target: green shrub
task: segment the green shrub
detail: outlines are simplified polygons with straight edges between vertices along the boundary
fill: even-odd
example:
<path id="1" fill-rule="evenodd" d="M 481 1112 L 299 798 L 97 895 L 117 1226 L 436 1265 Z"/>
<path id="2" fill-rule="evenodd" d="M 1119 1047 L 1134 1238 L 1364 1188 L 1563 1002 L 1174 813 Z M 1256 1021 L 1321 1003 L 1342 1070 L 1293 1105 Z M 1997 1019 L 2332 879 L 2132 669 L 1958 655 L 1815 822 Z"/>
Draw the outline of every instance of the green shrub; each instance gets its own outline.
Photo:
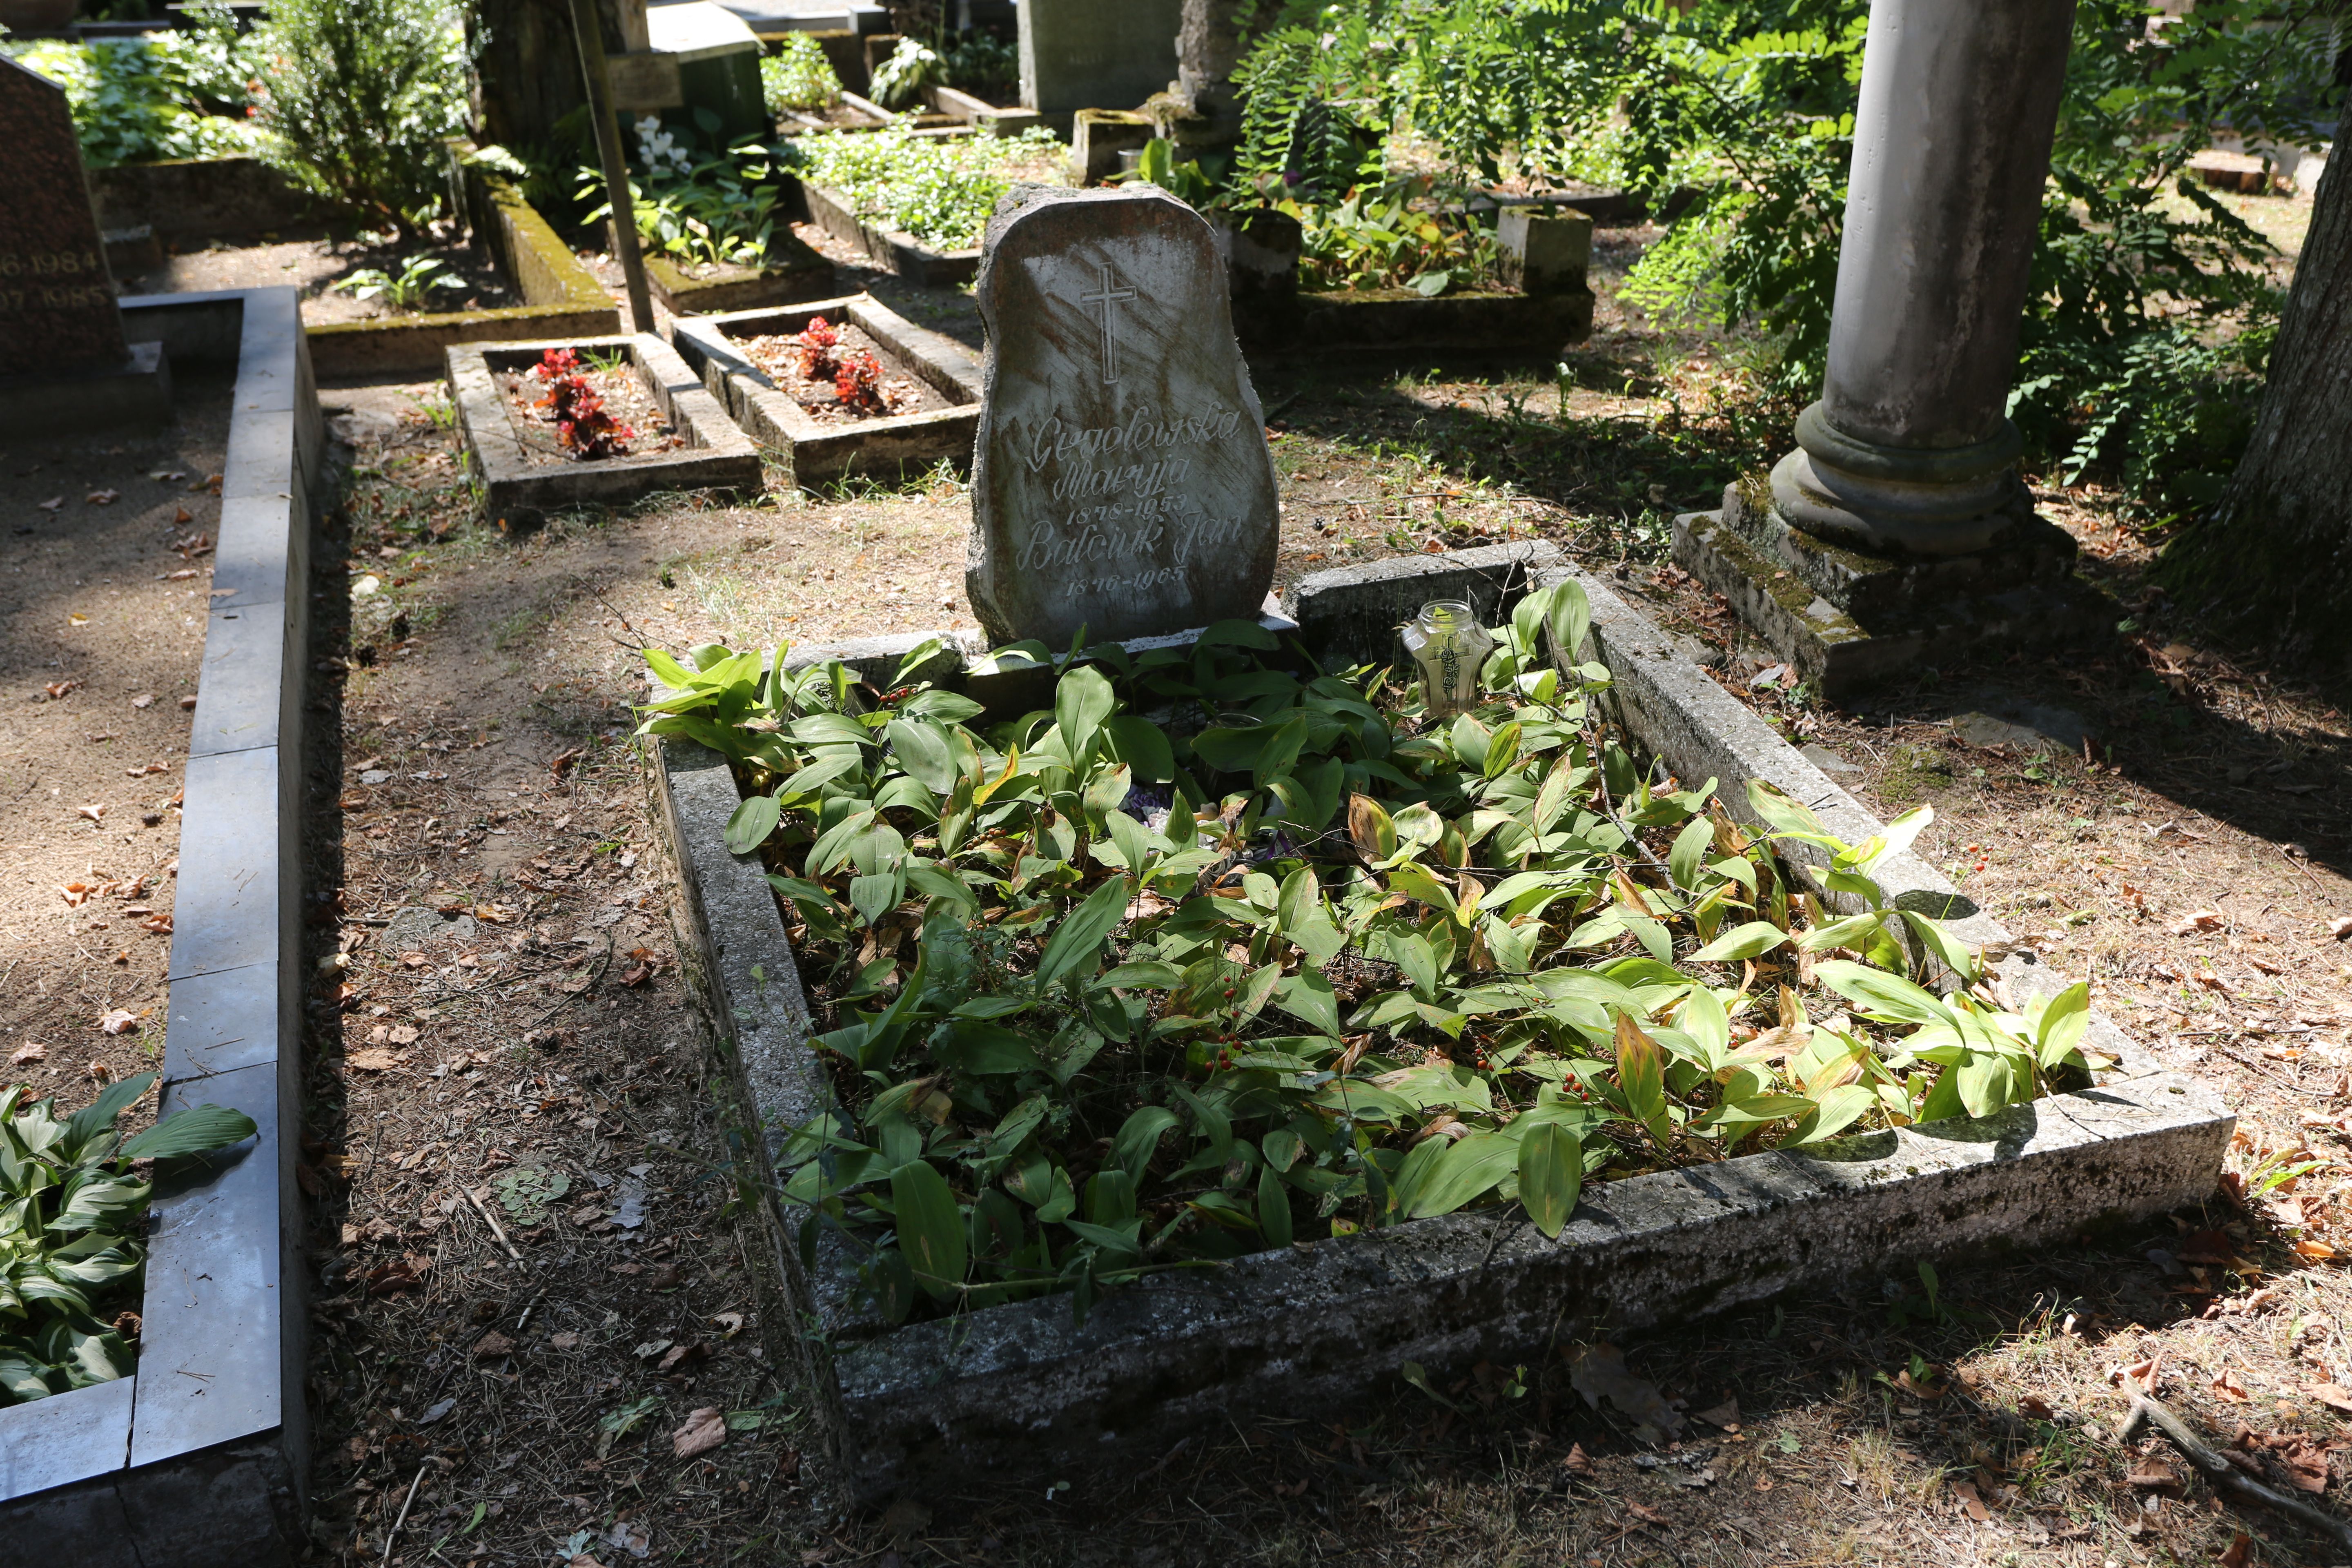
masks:
<path id="1" fill-rule="evenodd" d="M 413 232 L 437 213 L 445 195 L 447 139 L 463 133 L 467 122 L 467 55 L 457 0 L 273 0 L 268 26 L 260 31 L 259 47 L 268 61 L 260 119 L 278 140 L 273 160 L 315 192 L 377 221 Z"/>
<path id="2" fill-rule="evenodd" d="M 843 87 L 821 45 L 809 34 L 797 31 L 784 34 L 775 52 L 762 56 L 761 68 L 765 101 L 772 113 L 781 115 L 788 111 L 815 112 L 839 102 Z"/>
<path id="3" fill-rule="evenodd" d="M 264 150 L 269 139 L 251 116 L 250 90 L 258 70 L 250 46 L 221 13 L 187 30 L 156 32 L 140 37 L 88 41 L 31 40 L 0 43 L 0 50 L 65 88 L 86 163 L 90 168 L 173 159 L 252 155 Z"/>

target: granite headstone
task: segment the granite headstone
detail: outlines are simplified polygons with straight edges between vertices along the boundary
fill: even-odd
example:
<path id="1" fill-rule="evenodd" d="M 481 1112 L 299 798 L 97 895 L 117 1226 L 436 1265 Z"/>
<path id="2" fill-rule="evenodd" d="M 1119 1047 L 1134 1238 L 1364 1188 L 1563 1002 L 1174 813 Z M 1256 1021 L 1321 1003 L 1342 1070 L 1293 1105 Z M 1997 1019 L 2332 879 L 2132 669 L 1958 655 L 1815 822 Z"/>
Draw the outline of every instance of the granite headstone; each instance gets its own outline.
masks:
<path id="1" fill-rule="evenodd" d="M 110 368 L 127 363 L 129 351 L 89 191 L 75 129 L 64 89 L 13 60 L 0 59 L 0 376 L 41 376 L 89 368 Z"/>
<path id="2" fill-rule="evenodd" d="M 1110 190 L 1018 186 L 1001 200 L 987 230 L 976 295 L 991 346 L 975 450 L 973 528 L 967 574 L 969 599 L 995 644 L 1034 638 L 1063 647 L 1082 626 L 1094 643 L 1167 634 L 1259 615 L 1272 579 L 1278 541 L 1276 483 L 1260 405 L 1235 341 L 1227 279 L 1207 224 L 1190 207 L 1150 185 Z"/>

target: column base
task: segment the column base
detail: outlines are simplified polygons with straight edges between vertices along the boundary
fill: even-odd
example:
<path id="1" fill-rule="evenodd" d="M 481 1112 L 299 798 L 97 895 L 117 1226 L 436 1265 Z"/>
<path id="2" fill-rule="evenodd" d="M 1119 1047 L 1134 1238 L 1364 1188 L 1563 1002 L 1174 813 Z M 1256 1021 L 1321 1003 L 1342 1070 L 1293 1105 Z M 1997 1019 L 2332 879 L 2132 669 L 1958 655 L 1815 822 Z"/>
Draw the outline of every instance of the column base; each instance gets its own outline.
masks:
<path id="1" fill-rule="evenodd" d="M 2113 605 L 2072 574 L 2078 547 L 2067 532 L 2027 510 L 1980 548 L 1960 555 L 1874 554 L 1825 542 L 1790 524 L 1773 506 L 1732 486 L 1719 511 L 1683 513 L 1675 521 L 1674 556 L 1677 563 L 1729 601 L 1743 621 L 1815 689 L 1836 697 L 1980 645 L 2044 647 L 2094 634 L 2114 619 Z"/>

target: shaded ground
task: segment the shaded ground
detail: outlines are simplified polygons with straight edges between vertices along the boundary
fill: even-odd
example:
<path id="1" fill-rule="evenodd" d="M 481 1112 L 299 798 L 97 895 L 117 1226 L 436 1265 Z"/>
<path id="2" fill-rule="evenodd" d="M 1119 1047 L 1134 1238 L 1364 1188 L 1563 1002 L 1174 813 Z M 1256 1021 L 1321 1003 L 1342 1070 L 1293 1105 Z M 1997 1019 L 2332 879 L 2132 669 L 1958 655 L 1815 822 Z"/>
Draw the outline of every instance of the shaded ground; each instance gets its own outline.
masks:
<path id="1" fill-rule="evenodd" d="M 206 619 L 230 398 L 226 382 L 184 375 L 177 385 L 177 425 L 166 430 L 0 443 L 0 1079 L 79 1106 L 104 1081 L 161 1066 L 163 995 L 178 850 L 178 804 Z"/>
<path id="2" fill-rule="evenodd" d="M 294 285 L 301 290 L 303 319 L 312 323 L 370 320 L 404 313 L 386 294 L 362 300 L 352 289 L 335 288 L 357 272 L 370 268 L 399 279 L 411 259 L 428 258 L 442 264 L 408 311 L 440 311 L 502 308 L 522 302 L 486 254 L 467 246 L 427 243 L 414 245 L 380 244 L 369 234 L 352 239 L 312 235 L 298 237 L 243 236 L 215 239 L 202 247 L 175 247 L 157 268 L 121 280 L 124 293 L 180 293 L 227 289 Z"/>

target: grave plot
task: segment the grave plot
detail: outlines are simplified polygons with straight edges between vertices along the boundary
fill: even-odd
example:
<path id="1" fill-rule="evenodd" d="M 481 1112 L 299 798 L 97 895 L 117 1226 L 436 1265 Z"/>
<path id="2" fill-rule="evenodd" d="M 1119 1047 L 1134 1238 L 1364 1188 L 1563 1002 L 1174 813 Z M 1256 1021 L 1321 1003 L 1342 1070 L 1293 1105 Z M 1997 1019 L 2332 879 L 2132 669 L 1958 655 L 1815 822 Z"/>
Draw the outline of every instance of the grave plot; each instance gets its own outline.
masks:
<path id="1" fill-rule="evenodd" d="M 827 1353 L 773 1341 L 814 1382 L 844 1486 L 867 1497 L 990 1468 L 1022 1475 L 1126 1445 L 1159 1453 L 1209 1413 L 1316 1413 L 1365 1394 L 1397 1367 L 1523 1360 L 1563 1324 L 1676 1321 L 1915 1261 L 2032 1247 L 2210 1193 L 2232 1119 L 2209 1094 L 2151 1060 L 2028 961 L 1989 971 L 1977 949 L 2006 938 L 1906 848 L 1926 818 L 1877 824 L 1603 589 L 1526 546 L 1387 563 L 1300 582 L 1278 624 L 1234 617 L 1265 590 L 1264 446 L 1214 423 L 1225 403 L 1255 411 L 1200 220 L 1158 191 L 1033 195 L 999 216 L 978 294 L 994 342 L 975 477 L 974 606 L 995 640 L 1046 654 L 1079 622 L 1109 647 L 1031 698 L 1021 756 L 982 729 L 1003 667 L 934 641 L 781 665 L 706 646 L 690 667 L 654 655 L 656 766 L 744 1142 L 761 1149 L 775 1289 L 763 1322 L 820 1322 Z M 1145 446 L 1171 482 L 1162 527 L 1110 529 L 1092 504 L 1141 489 Z M 1185 570 L 1192 517 L 1236 520 L 1200 572 Z M 1417 682 L 1398 683 L 1392 629 L 1418 601 Z M 887 701 L 839 699 L 860 677 Z"/>
<path id="2" fill-rule="evenodd" d="M 650 334 L 458 346 L 447 350 L 448 378 L 471 459 L 482 479 L 486 510 L 494 518 L 519 525 L 566 506 L 619 504 L 664 490 L 756 488 L 761 477 L 758 452 L 667 343 Z"/>
<path id="3" fill-rule="evenodd" d="M 981 395 L 980 368 L 954 341 L 909 322 L 869 296 L 861 295 L 778 310 L 739 312 L 677 322 L 675 346 L 748 435 L 761 445 L 790 457 L 796 483 L 811 486 L 855 472 L 901 479 L 927 470 L 943 459 L 968 468 Z"/>
<path id="4" fill-rule="evenodd" d="M 1524 782 L 1527 803 L 1570 777 L 1576 840 L 1619 822 L 1625 868 L 1674 849 L 1694 867 L 1643 900 L 1662 921 L 1645 954 L 1623 924 L 1559 917 L 1560 952 L 1490 955 L 1475 973 L 1458 944 L 1501 943 L 1564 882 L 1507 847 L 1496 870 L 1360 795 L 1349 806 L 1332 908 L 1289 822 L 1335 826 L 1344 762 L 1299 763 L 1262 851 L 1202 841 L 1189 795 L 1171 796 L 1110 678 L 1066 674 L 1053 703 L 1092 761 L 1068 778 L 1108 801 L 1071 834 L 1106 875 L 1073 883 L 1024 937 L 958 939 L 1003 921 L 961 871 L 1020 811 L 1021 766 L 985 752 L 958 784 L 959 709 L 946 688 L 912 687 L 883 736 L 898 763 L 825 751 L 829 789 L 792 784 L 819 753 L 743 733 L 724 757 L 677 737 L 660 743 L 661 784 L 699 928 L 712 1016 L 732 1020 L 736 1125 L 768 1130 L 776 1321 L 821 1321 L 832 1353 L 809 1363 L 845 1485 L 868 1497 L 980 1470 L 1027 1475 L 1120 1445 L 1157 1454 L 1209 1412 L 1294 1415 L 1348 1405 L 1410 1362 L 1439 1367 L 1526 1359 L 1564 1321 L 1631 1327 L 1686 1318 L 1912 1263 L 2025 1249 L 2192 1202 L 2211 1188 L 2232 1119 L 2213 1097 L 2148 1059 L 2028 960 L 1983 977 L 1986 1000 L 1941 999 L 1901 974 L 2000 931 L 1933 925 L 1916 910 L 1967 907 L 1901 849 L 1846 853 L 1841 836 L 1890 837 L 1596 584 L 1551 584 L 1506 611 L 1476 718 L 1428 725 L 1394 757 L 1534 742 L 1607 693 L 1625 733 L 1671 748 L 1643 762 L 1591 731 L 1483 776 Z M 1726 908 L 1682 925 L 1740 863 L 1767 889 L 1806 888 L 1806 837 L 1836 847 L 1870 910 L 1776 926 Z M 1478 561 L 1405 562 L 1300 584 L 1298 612 L 1372 627 L 1398 592 L 1443 594 L 1486 575 Z M 1301 689 L 1265 632 L 1225 626 L 1136 665 L 1210 691 L 1241 668 L 1250 689 Z M 1264 727 L 1179 732 L 1176 766 L 1238 804 L 1278 712 Z M 1963 1028 L 1996 1060 L 2033 1060 L 2033 1082 L 1986 1095 L 1904 1067 Z M 933 726 L 944 726 L 936 839 L 879 826 Z M 759 676 L 757 658 L 666 672 L 666 710 L 687 714 Z M 1817 991 L 1753 994 L 1737 973 L 1793 942 L 1814 952 Z M 1665 784 L 1726 760 L 1763 784 L 1723 792 L 1740 826 Z M 1384 898 L 1406 906 L 1391 942 L 1356 950 L 1340 932 Z M 1228 898 L 1186 898 L 1199 868 L 1223 867 Z M 1918 951 L 1855 963 L 1889 926 Z M 1587 658 L 1546 662 L 1539 639 L 1584 638 Z M 1041 1118 L 1075 1108 L 1068 1164 Z M 822 666 L 792 684 L 803 714 L 826 679 Z M 894 1219 L 863 1206 L 886 1168 Z M 1692 1140 L 1683 1169 L 1657 1157 L 1666 1139 Z M 890 1063 L 878 1100 L 855 1064 Z M 1091 1083 L 1135 1085 L 1091 1112 Z M 1602 772 L 1622 772 L 1613 808 L 1594 793 Z M 1002 774 L 982 812 L 955 802 Z M 1534 1108 L 1495 1121 L 1501 1096 Z"/>
<path id="5" fill-rule="evenodd" d="M 1011 137 L 933 137 L 895 127 L 872 136 L 816 135 L 796 139 L 797 174 L 811 222 L 844 243 L 862 249 L 874 264 L 911 282 L 935 287 L 969 281 L 978 270 L 980 237 L 998 198 L 1016 182 L 1063 184 L 1066 178 L 1060 144 L 1042 128 Z"/>

